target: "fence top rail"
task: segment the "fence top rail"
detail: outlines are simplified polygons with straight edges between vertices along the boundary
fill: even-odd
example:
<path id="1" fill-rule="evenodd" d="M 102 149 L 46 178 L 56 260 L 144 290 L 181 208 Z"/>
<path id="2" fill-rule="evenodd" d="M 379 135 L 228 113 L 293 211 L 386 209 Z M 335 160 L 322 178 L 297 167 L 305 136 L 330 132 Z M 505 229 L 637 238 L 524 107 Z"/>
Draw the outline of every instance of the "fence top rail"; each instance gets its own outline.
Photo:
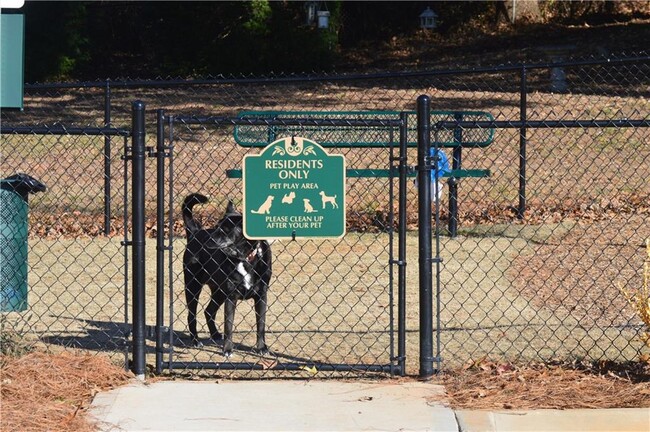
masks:
<path id="1" fill-rule="evenodd" d="M 650 127 L 650 119 L 580 119 L 578 120 L 546 120 L 524 121 L 439 121 L 432 124 L 432 129 L 441 131 L 462 129 L 467 130 L 503 129 L 514 128 L 518 129 L 525 128 L 537 129 L 552 128 L 614 128 L 625 128 Z"/>
<path id="2" fill-rule="evenodd" d="M 407 117 L 416 117 L 416 111 L 245 111 L 238 114 L 238 118 L 256 123 L 238 123 L 234 130 L 234 140 L 243 147 L 264 147 L 281 136 L 298 135 L 314 140 L 324 147 L 353 148 L 361 147 L 368 148 L 384 148 L 399 141 L 400 116 L 405 115 L 408 127 L 406 133 L 407 147 L 417 147 L 417 129 L 415 120 L 409 121 Z M 438 130 L 432 140 L 440 147 L 486 147 L 493 141 L 494 128 L 464 132 L 459 127 L 454 130 Z M 448 120 L 461 121 L 495 121 L 490 113 L 479 111 L 431 111 L 432 123 Z M 261 119 L 268 123 L 258 123 Z M 302 121 L 293 123 L 297 118 Z"/>
<path id="3" fill-rule="evenodd" d="M 638 55 L 634 57 L 612 58 L 598 58 L 570 60 L 558 62 L 546 62 L 509 64 L 492 66 L 461 68 L 438 69 L 419 71 L 410 71 L 375 73 L 359 73 L 332 75 L 323 74 L 317 75 L 300 75 L 256 77 L 219 77 L 203 79 L 135 79 L 105 80 L 49 83 L 28 83 L 24 85 L 25 90 L 67 89 L 74 88 L 162 88 L 204 85 L 237 84 L 261 84 L 273 82 L 278 83 L 361 80 L 371 80 L 375 79 L 421 77 L 445 75 L 472 74 L 519 71 L 523 69 L 545 69 L 557 67 L 568 68 L 574 67 L 607 65 L 638 64 L 650 63 L 650 56 L 644 55 Z"/>
<path id="4" fill-rule="evenodd" d="M 0 128 L 0 134 L 29 135 L 75 135 L 98 136 L 121 136 L 126 137 L 131 136 L 131 129 L 108 127 L 65 127 L 64 125 L 42 126 L 20 126 L 2 125 Z"/>

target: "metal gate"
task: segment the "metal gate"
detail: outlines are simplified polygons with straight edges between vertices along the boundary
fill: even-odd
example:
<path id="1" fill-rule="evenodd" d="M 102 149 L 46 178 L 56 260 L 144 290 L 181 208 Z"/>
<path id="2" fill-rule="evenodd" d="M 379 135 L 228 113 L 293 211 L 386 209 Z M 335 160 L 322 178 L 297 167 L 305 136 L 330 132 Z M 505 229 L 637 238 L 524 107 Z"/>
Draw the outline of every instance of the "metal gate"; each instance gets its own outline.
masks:
<path id="1" fill-rule="evenodd" d="M 373 373 L 405 374 L 405 328 L 406 202 L 407 152 L 407 113 L 345 112 L 242 113 L 237 117 L 177 117 L 158 110 L 156 151 L 157 171 L 156 368 L 157 372 L 189 370 L 235 370 L 262 373 L 273 371 L 297 371 L 304 374 Z M 185 243 L 180 204 L 189 193 L 200 193 L 211 198 L 207 204 L 195 207 L 195 217 L 206 227 L 214 226 L 223 214 L 229 199 L 241 211 L 241 167 L 243 156 L 282 136 L 302 136 L 318 143 L 330 152 L 343 154 L 347 161 L 347 234 L 339 240 L 300 239 L 272 241 L 273 275 L 270 283 L 266 321 L 266 341 L 270 352 L 262 354 L 255 352 L 255 312 L 250 301 L 240 301 L 235 314 L 233 340 L 235 345 L 232 357 L 223 356 L 223 342 L 210 340 L 202 310 L 210 301 L 208 287 L 204 288 L 199 300 L 198 329 L 203 346 L 193 344 L 188 331 L 182 260 Z M 223 312 L 219 311 L 216 322 L 218 328 L 223 329 Z"/>

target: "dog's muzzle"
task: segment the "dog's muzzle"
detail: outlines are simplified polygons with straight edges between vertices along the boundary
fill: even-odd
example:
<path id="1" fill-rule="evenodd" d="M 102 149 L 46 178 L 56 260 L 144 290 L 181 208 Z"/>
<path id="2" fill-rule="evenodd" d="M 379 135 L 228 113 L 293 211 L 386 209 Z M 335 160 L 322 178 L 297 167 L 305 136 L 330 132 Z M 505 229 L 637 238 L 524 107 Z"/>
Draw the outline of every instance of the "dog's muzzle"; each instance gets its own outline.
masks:
<path id="1" fill-rule="evenodd" d="M 256 242 L 255 246 L 252 251 L 248 254 L 246 258 L 249 263 L 252 263 L 256 258 L 260 258 L 261 259 L 263 255 L 263 251 L 260 242 Z"/>

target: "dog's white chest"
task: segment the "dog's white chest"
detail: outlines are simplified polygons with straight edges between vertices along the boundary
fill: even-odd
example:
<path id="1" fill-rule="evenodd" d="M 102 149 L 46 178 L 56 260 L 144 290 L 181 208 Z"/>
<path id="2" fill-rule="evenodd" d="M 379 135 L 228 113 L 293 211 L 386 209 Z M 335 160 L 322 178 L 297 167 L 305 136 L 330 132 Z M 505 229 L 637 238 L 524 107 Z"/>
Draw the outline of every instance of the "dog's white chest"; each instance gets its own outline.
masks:
<path id="1" fill-rule="evenodd" d="M 238 273 L 243 277 L 244 281 L 244 285 L 247 290 L 251 289 L 252 287 L 252 275 L 246 269 L 243 262 L 239 262 L 236 268 Z"/>

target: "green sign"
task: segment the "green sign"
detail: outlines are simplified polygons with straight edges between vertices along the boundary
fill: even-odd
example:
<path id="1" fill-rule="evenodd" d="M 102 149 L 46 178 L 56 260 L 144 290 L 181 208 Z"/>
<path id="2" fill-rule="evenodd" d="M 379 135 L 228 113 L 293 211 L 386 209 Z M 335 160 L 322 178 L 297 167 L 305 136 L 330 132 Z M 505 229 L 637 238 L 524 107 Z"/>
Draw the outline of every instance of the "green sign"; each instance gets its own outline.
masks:
<path id="1" fill-rule="evenodd" d="M 23 108 L 24 62 L 24 16 L 21 14 L 0 14 L 0 108 Z"/>
<path id="2" fill-rule="evenodd" d="M 343 155 L 330 155 L 317 143 L 308 139 L 299 137 L 286 137 L 272 142 L 258 155 L 248 155 L 243 158 L 243 189 L 244 234 L 251 239 L 294 238 L 307 238 L 314 237 L 337 238 L 344 236 L 346 227 L 345 222 L 345 159 Z"/>

